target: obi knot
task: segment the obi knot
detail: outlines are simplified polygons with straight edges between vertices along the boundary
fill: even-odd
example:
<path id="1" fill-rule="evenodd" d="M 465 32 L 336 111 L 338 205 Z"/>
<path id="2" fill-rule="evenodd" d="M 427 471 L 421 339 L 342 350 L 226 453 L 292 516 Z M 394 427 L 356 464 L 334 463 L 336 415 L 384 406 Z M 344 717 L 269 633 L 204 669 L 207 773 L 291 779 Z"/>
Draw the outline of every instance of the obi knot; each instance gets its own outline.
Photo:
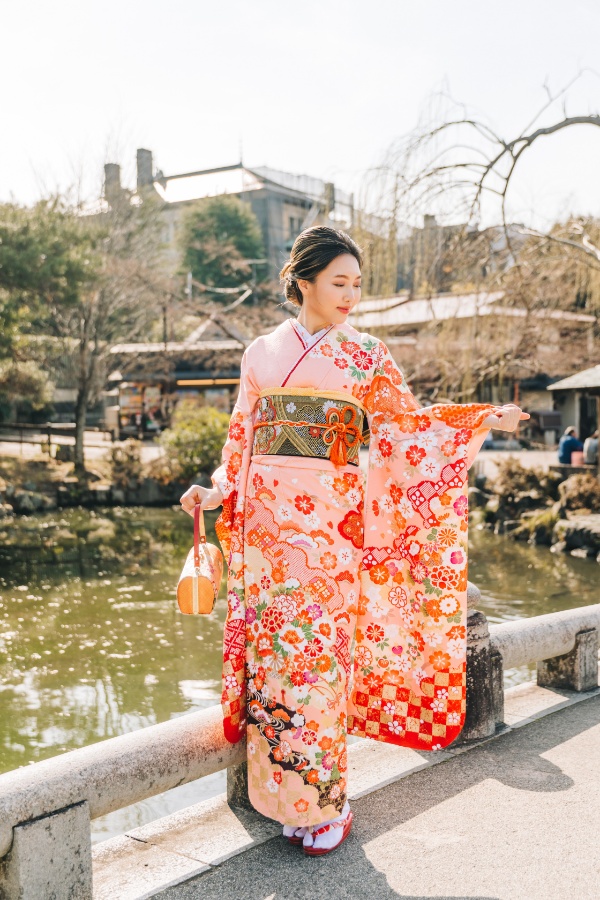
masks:
<path id="1" fill-rule="evenodd" d="M 361 441 L 361 432 L 356 423 L 356 410 L 353 406 L 347 405 L 340 409 L 332 406 L 327 412 L 326 417 L 328 425 L 322 436 L 324 443 L 331 446 L 330 459 L 336 465 L 346 465 L 348 457 L 348 450 Z M 345 420 L 349 413 L 349 419 Z"/>

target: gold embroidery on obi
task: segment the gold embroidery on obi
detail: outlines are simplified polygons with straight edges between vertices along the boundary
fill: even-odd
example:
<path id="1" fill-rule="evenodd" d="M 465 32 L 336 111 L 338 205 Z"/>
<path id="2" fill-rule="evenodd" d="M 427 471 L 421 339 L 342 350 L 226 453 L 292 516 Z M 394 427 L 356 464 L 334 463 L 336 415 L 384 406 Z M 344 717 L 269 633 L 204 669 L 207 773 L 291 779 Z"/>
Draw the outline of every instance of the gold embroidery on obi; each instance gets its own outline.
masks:
<path id="1" fill-rule="evenodd" d="M 306 388 L 273 388 L 261 391 L 254 431 L 253 454 L 300 456 L 329 459 L 336 465 L 359 465 L 359 450 L 362 443 L 368 443 L 369 431 L 365 407 L 357 398 L 339 391 L 322 391 L 318 393 Z"/>

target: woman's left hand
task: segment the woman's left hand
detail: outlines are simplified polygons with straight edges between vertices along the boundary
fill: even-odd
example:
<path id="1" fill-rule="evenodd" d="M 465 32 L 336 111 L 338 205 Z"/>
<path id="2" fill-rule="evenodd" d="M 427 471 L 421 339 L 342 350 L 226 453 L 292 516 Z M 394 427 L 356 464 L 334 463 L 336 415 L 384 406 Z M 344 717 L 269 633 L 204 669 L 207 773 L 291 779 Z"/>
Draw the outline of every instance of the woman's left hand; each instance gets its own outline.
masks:
<path id="1" fill-rule="evenodd" d="M 514 404 L 506 404 L 498 408 L 497 412 L 486 417 L 483 424 L 494 429 L 510 432 L 514 432 L 521 420 L 526 420 L 530 418 L 529 414 L 522 411 L 519 407 Z"/>

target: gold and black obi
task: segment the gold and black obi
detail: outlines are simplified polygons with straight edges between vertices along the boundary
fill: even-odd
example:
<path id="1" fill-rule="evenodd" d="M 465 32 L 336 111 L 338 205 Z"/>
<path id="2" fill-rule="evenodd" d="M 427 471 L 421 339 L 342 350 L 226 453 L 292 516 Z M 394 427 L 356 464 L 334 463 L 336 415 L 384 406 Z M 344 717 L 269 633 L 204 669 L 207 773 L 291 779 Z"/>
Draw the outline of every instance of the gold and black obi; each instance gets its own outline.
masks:
<path id="1" fill-rule="evenodd" d="M 359 465 L 359 452 L 361 444 L 369 441 L 369 430 L 365 408 L 357 398 L 343 392 L 313 390 L 309 388 L 271 388 L 261 391 L 254 428 L 253 454 L 300 456 L 316 458 L 329 459 L 336 465 Z"/>

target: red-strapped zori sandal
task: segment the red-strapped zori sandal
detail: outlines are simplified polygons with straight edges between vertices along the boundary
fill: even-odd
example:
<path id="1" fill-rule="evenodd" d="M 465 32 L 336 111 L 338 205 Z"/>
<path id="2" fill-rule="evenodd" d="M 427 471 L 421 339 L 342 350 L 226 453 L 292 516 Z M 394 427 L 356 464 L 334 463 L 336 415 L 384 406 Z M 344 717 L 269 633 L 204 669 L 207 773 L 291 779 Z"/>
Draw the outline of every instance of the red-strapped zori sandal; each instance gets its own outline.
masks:
<path id="1" fill-rule="evenodd" d="M 340 840 L 332 848 L 316 848 L 313 846 L 304 846 L 304 854 L 311 856 L 318 856 L 327 854 L 338 848 L 342 844 L 349 834 L 352 826 L 353 814 L 351 810 L 344 819 L 319 827 L 311 832 L 313 838 L 337 828 L 342 828 L 342 834 Z"/>

